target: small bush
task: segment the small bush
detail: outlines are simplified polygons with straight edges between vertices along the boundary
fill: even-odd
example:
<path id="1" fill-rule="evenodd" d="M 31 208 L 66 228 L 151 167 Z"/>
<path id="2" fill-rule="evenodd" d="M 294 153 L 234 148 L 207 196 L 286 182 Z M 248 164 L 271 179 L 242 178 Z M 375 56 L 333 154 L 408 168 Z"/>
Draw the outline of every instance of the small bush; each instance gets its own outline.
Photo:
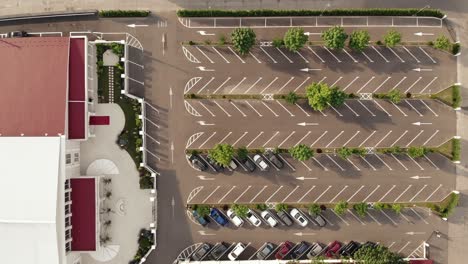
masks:
<path id="1" fill-rule="evenodd" d="M 403 209 L 403 205 L 399 204 L 393 204 L 392 203 L 391 208 L 396 214 L 400 214 L 402 209 Z"/>
<path id="2" fill-rule="evenodd" d="M 288 205 L 287 205 L 283 203 L 279 203 L 275 205 L 275 210 L 278 212 L 282 211 L 286 211 L 288 209 Z"/>
<path id="3" fill-rule="evenodd" d="M 452 160 L 455 161 L 460 161 L 461 146 L 460 139 L 452 139 Z"/>
<path id="4" fill-rule="evenodd" d="M 377 40 L 379 41 L 376 41 L 376 45 L 380 45 L 378 46 L 382 45 L 383 45 L 383 44 L 381 40 Z"/>
<path id="5" fill-rule="evenodd" d="M 454 43 L 452 46 L 452 47 L 451 51 L 453 55 L 455 55 L 459 53 L 460 51 L 460 44 L 458 43 Z"/>
<path id="6" fill-rule="evenodd" d="M 395 104 L 397 104 L 401 102 L 401 94 L 399 90 L 395 89 L 391 90 L 388 94 L 388 96 L 389 100 Z"/>
<path id="7" fill-rule="evenodd" d="M 451 47 L 451 43 L 449 39 L 445 36 L 444 35 L 440 35 L 439 38 L 438 36 L 434 42 L 434 48 L 442 50 L 446 50 L 449 51 Z"/>
<path id="8" fill-rule="evenodd" d="M 313 203 L 308 206 L 308 210 L 310 214 L 316 216 L 320 214 L 322 210 L 321 206 L 317 204 Z"/>
<path id="9" fill-rule="evenodd" d="M 409 147 L 407 151 L 409 156 L 413 158 L 421 157 L 425 155 L 429 150 L 427 148 L 420 146 L 422 147 Z"/>
<path id="10" fill-rule="evenodd" d="M 268 206 L 265 204 L 256 204 L 255 207 L 258 211 L 259 210 L 263 211 L 268 209 Z"/>
<path id="11" fill-rule="evenodd" d="M 392 147 L 383 149 L 382 150 L 381 152 L 385 154 L 401 154 L 405 152 L 406 151 L 402 149 L 398 146 L 396 146 Z"/>
<path id="12" fill-rule="evenodd" d="M 204 42 L 205 45 L 211 45 L 211 40 L 207 39 L 205 39 Z"/>
<path id="13" fill-rule="evenodd" d="M 343 215 L 346 211 L 346 210 L 348 207 L 348 202 L 344 201 L 340 201 L 335 205 L 334 210 L 334 212 L 339 215 Z"/>
<path id="14" fill-rule="evenodd" d="M 248 151 L 246 147 L 242 147 L 238 148 L 236 152 L 237 152 L 237 157 L 238 157 L 240 161 L 245 161 L 247 159 L 248 155 Z"/>
<path id="15" fill-rule="evenodd" d="M 367 150 L 364 148 L 353 148 L 352 151 L 353 154 L 363 157 L 366 155 L 367 155 Z"/>
<path id="16" fill-rule="evenodd" d="M 247 213 L 249 209 L 247 206 L 238 204 L 233 204 L 231 207 L 235 214 L 240 217 L 243 218 L 247 216 Z"/>
<path id="17" fill-rule="evenodd" d="M 458 85 L 454 85 L 453 87 L 452 85 L 452 104 L 453 108 L 457 108 L 461 106 L 462 97 L 461 96 L 460 91 L 460 87 Z"/>
<path id="18" fill-rule="evenodd" d="M 192 46 L 192 45 L 196 45 L 197 44 L 193 41 L 191 40 L 187 43 Z"/>
<path id="19" fill-rule="evenodd" d="M 142 176 L 141 178 L 140 176 L 139 183 L 140 189 L 152 189 L 154 186 L 154 178 L 150 176 Z"/>
<path id="20" fill-rule="evenodd" d="M 195 209 L 198 214 L 199 215 L 203 217 L 208 216 L 210 214 L 210 210 L 209 206 L 205 205 L 195 205 L 193 208 L 194 211 Z"/>
<path id="21" fill-rule="evenodd" d="M 301 161 L 305 161 L 313 157 L 314 156 L 314 152 L 313 149 L 312 149 L 306 145 L 302 144 L 289 148 L 289 152 L 294 159 Z"/>
<path id="22" fill-rule="evenodd" d="M 401 33 L 397 32 L 397 31 L 392 29 L 391 31 L 390 29 L 384 37 L 384 41 L 386 46 L 389 47 L 393 47 L 400 43 L 401 41 Z"/>
<path id="23" fill-rule="evenodd" d="M 354 205 L 353 204 L 353 208 L 360 217 L 362 218 L 366 216 L 368 210 L 368 206 L 367 203 L 363 202 L 359 203 L 358 203 Z"/>
<path id="24" fill-rule="evenodd" d="M 374 203 L 373 207 L 375 210 L 379 210 L 379 211 L 384 209 L 385 207 L 385 205 L 384 204 L 380 202 L 375 202 L 377 203 Z"/>
<path id="25" fill-rule="evenodd" d="M 279 38 L 274 38 L 272 42 L 273 46 L 277 48 L 279 48 L 283 46 L 284 44 L 284 43 L 283 39 Z"/>
<path id="26" fill-rule="evenodd" d="M 343 159 L 346 159 L 353 154 L 352 149 L 346 147 L 342 147 L 337 150 L 338 156 L 339 156 Z"/>
<path id="27" fill-rule="evenodd" d="M 441 216 L 446 218 L 450 216 L 453 212 L 455 208 L 458 204 L 459 200 L 459 194 L 453 193 L 451 193 L 449 199 L 448 204 L 444 207 L 440 207 L 438 208 L 438 212 Z"/>
<path id="28" fill-rule="evenodd" d="M 295 104 L 299 98 L 297 94 L 294 92 L 292 91 L 288 93 L 285 98 L 286 101 L 291 104 Z"/>
<path id="29" fill-rule="evenodd" d="M 189 93 L 191 94 L 187 94 L 186 97 L 186 98 L 191 99 L 195 99 L 198 97 L 193 93 Z"/>
<path id="30" fill-rule="evenodd" d="M 145 17 L 149 16 L 150 12 L 151 11 L 145 10 L 102 10 L 100 11 L 99 12 L 99 16 L 104 17 Z"/>
<path id="31" fill-rule="evenodd" d="M 224 35 L 220 35 L 218 41 L 219 45 L 225 45 L 226 43 L 226 37 Z"/>

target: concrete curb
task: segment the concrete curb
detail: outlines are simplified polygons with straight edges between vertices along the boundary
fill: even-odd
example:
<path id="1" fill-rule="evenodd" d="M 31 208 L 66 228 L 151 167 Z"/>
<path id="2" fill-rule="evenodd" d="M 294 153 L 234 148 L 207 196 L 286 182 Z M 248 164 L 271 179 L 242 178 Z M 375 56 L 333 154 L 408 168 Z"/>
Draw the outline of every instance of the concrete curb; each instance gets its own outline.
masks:
<path id="1" fill-rule="evenodd" d="M 4 16 L 0 16 L 0 22 L 4 22 L 21 20 L 36 19 L 50 18 L 63 17 L 86 16 L 96 16 L 96 18 L 98 14 L 98 10 L 84 10 L 82 11 L 67 11 L 57 12 L 35 13 L 31 13 L 18 15 Z"/>

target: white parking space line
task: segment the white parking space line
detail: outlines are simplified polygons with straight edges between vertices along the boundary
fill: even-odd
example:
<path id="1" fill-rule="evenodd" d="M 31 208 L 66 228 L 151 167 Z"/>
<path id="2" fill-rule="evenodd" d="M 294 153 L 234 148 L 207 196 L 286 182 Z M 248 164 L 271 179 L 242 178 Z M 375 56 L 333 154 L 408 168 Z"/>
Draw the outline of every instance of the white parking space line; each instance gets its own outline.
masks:
<path id="1" fill-rule="evenodd" d="M 296 51 L 296 55 L 297 54 L 306 62 L 304 63 L 309 63 L 309 61 L 298 51 Z"/>
<path id="2" fill-rule="evenodd" d="M 274 59 L 271 55 L 264 50 L 263 47 L 260 46 L 259 48 L 274 62 L 272 63 L 277 63 L 276 59 L 275 61 Z"/>
<path id="3" fill-rule="evenodd" d="M 345 171 L 345 169 L 338 164 L 330 155 L 324 155 L 327 156 L 339 169 L 340 167 L 341 171 Z"/>
<path id="4" fill-rule="evenodd" d="M 405 62 L 391 47 L 386 47 L 402 62 L 402 63 L 406 63 Z"/>
<path id="5" fill-rule="evenodd" d="M 285 88 L 294 78 L 295 80 L 295 77 L 291 77 L 278 91 L 276 91 L 277 94 L 281 92 L 281 90 Z"/>
<path id="6" fill-rule="evenodd" d="M 372 76 L 358 91 L 355 93 L 360 93 L 360 91 L 364 89 L 374 78 L 375 80 L 375 76 Z"/>
<path id="7" fill-rule="evenodd" d="M 427 202 L 442 186 L 442 184 L 440 184 L 429 196 L 425 199 L 425 202 Z"/>
<path id="8" fill-rule="evenodd" d="M 431 162 L 431 164 L 436 170 L 440 170 L 438 166 L 436 166 L 436 165 L 428 156 L 424 154 L 424 156 L 427 160 L 430 164 Z"/>
<path id="9" fill-rule="evenodd" d="M 328 104 L 331 109 L 333 109 L 341 118 L 343 116 L 338 110 L 329 103 Z"/>
<path id="10" fill-rule="evenodd" d="M 197 148 L 201 149 L 216 133 L 217 132 L 213 132 L 212 135 L 211 135 Z"/>
<path id="11" fill-rule="evenodd" d="M 319 162 L 319 160 L 314 157 L 311 158 L 318 163 L 325 171 L 328 171 L 328 167 L 327 169 L 323 164 Z"/>
<path id="12" fill-rule="evenodd" d="M 434 134 L 429 137 L 423 144 L 423 146 L 427 145 L 427 144 L 435 135 L 439 133 L 439 130 L 436 130 Z"/>
<path id="13" fill-rule="evenodd" d="M 322 47 L 329 52 L 337 61 L 337 62 L 341 63 L 342 61 L 337 57 L 325 46 Z"/>
<path id="14" fill-rule="evenodd" d="M 359 113 L 358 115 L 345 101 L 344 104 L 351 112 L 353 112 L 356 117 L 359 117 Z"/>
<path id="15" fill-rule="evenodd" d="M 373 92 L 374 93 L 376 93 L 378 89 L 380 89 L 390 78 L 391 80 L 391 77 L 387 77 Z"/>
<path id="16" fill-rule="evenodd" d="M 356 80 L 360 78 L 359 76 L 358 76 L 354 78 L 348 85 L 343 88 L 343 92 L 344 91 L 353 84 Z"/>
<path id="17" fill-rule="evenodd" d="M 376 52 L 381 56 L 379 57 L 381 57 L 388 63 L 391 61 L 387 60 L 387 58 L 382 54 L 373 46 L 371 46 L 375 51 Z"/>
<path id="18" fill-rule="evenodd" d="M 284 199 L 280 202 L 283 203 L 301 186 L 296 186 Z"/>
<path id="19" fill-rule="evenodd" d="M 405 219 L 408 223 L 414 224 L 414 222 L 413 222 L 409 219 L 408 218 L 403 212 L 403 210 L 400 214 L 401 217 Z"/>
<path id="20" fill-rule="evenodd" d="M 397 185 L 393 185 L 391 189 L 390 187 L 390 190 L 385 193 L 378 201 L 379 202 L 380 202 L 393 190 L 396 186 Z"/>
<path id="21" fill-rule="evenodd" d="M 403 49 L 409 54 L 414 58 L 412 59 L 415 59 L 417 63 L 420 63 L 419 59 L 415 56 L 404 46 L 403 45 Z"/>
<path id="22" fill-rule="evenodd" d="M 376 116 L 373 112 L 362 103 L 361 100 L 357 100 L 357 102 L 363 106 L 374 118 Z"/>
<path id="23" fill-rule="evenodd" d="M 265 131 L 261 131 L 250 143 L 246 146 L 247 148 L 250 147 L 251 144 L 253 144 L 253 142 L 257 140 L 264 132 Z"/>
<path id="24" fill-rule="evenodd" d="M 339 215 L 332 209 L 331 210 L 332 212 L 348 226 L 349 226 L 349 223 L 347 222 Z"/>
<path id="25" fill-rule="evenodd" d="M 419 77 L 413 84 L 408 87 L 408 89 L 404 91 L 404 93 L 408 93 L 422 78 L 423 77 Z"/>
<path id="26" fill-rule="evenodd" d="M 334 224 L 326 217 L 322 214 L 320 214 L 330 226 L 334 226 Z"/>
<path id="27" fill-rule="evenodd" d="M 425 130 L 420 130 L 420 132 L 409 142 L 408 143 L 406 146 L 407 147 L 409 147 L 412 142 L 413 144 L 414 140 L 416 140 L 424 131 Z"/>
<path id="28" fill-rule="evenodd" d="M 241 111 L 239 107 L 235 104 L 233 104 L 235 103 L 231 101 L 230 104 L 231 102 L 231 106 L 232 105 L 241 113 L 243 117 L 244 117 L 248 116 L 243 112 Z"/>
<path id="29" fill-rule="evenodd" d="M 298 146 L 311 132 L 312 131 L 308 131 L 306 135 L 301 138 L 294 146 Z"/>
<path id="30" fill-rule="evenodd" d="M 200 53 L 210 61 L 210 63 L 215 63 L 215 62 L 211 60 L 209 56 L 207 56 L 197 45 L 196 47 Z"/>
<path id="31" fill-rule="evenodd" d="M 417 162 L 415 162 L 417 161 L 413 159 L 415 158 L 413 158 L 407 154 L 406 153 L 407 157 L 408 157 L 421 169 L 419 170 L 424 170 L 424 168 Z"/>
<path id="32" fill-rule="evenodd" d="M 259 78 L 259 79 L 247 89 L 247 90 L 243 93 L 246 94 L 259 82 L 264 78 L 260 77 Z"/>
<path id="33" fill-rule="evenodd" d="M 423 100 L 418 100 L 426 107 L 437 117 L 439 116 L 436 112 L 431 109 Z"/>
<path id="34" fill-rule="evenodd" d="M 278 77 L 275 77 L 264 89 L 259 93 L 262 94 L 277 80 L 278 80 Z"/>
<path id="35" fill-rule="evenodd" d="M 293 63 L 293 61 L 288 57 L 286 55 L 282 50 L 277 47 L 275 48 L 291 63 Z"/>
<path id="36" fill-rule="evenodd" d="M 257 62 L 258 63 L 262 63 L 256 56 L 255 57 L 253 53 L 249 51 L 249 53 Z"/>
<path id="37" fill-rule="evenodd" d="M 394 245 L 395 245 L 396 242 L 392 242 L 387 248 L 389 249 Z"/>
<path id="38" fill-rule="evenodd" d="M 215 77 L 211 77 L 211 79 L 196 93 L 199 94 L 215 79 Z"/>
<path id="39" fill-rule="evenodd" d="M 279 134 L 279 131 L 276 131 L 276 132 L 268 141 L 264 143 L 262 147 L 264 147 L 275 137 Z"/>
<path id="40" fill-rule="evenodd" d="M 229 132 L 225 137 L 218 142 L 218 144 L 220 144 L 224 142 L 232 133 L 233 132 Z"/>
<path id="41" fill-rule="evenodd" d="M 219 55 L 219 56 L 223 58 L 226 63 L 230 63 L 218 50 L 214 47 L 211 48 Z"/>
<path id="42" fill-rule="evenodd" d="M 241 163 L 237 158 L 233 157 L 233 160 L 239 164 L 244 170 L 245 172 L 249 171 L 245 168 L 244 164 Z"/>
<path id="43" fill-rule="evenodd" d="M 269 198 L 264 202 L 267 203 L 268 203 L 270 199 L 272 199 L 283 187 L 283 185 L 281 185 Z"/>
<path id="44" fill-rule="evenodd" d="M 388 138 L 388 135 L 392 133 L 392 130 L 390 130 L 380 141 L 375 144 L 374 148 L 376 148 L 387 136 Z"/>
<path id="45" fill-rule="evenodd" d="M 365 198 L 364 197 L 363 202 L 365 202 L 377 191 L 380 187 L 380 185 L 377 185 L 375 189 Z"/>
<path id="46" fill-rule="evenodd" d="M 299 104 L 295 103 L 296 106 L 308 117 L 310 117 L 310 114 L 305 111 Z"/>
<path id="47" fill-rule="evenodd" d="M 438 79 L 438 77 L 434 77 L 420 92 L 418 93 L 422 93 L 420 94 L 424 93 L 424 92 L 432 83 Z"/>
<path id="48" fill-rule="evenodd" d="M 322 115 L 326 117 L 327 115 L 320 110 L 319 111 Z"/>
<path id="49" fill-rule="evenodd" d="M 360 192 L 365 186 L 363 184 L 347 201 L 348 202 L 350 202 L 353 197 L 354 199 L 354 196 Z"/>
<path id="50" fill-rule="evenodd" d="M 348 213 L 349 213 L 357 220 L 362 224 L 360 225 L 366 225 L 362 220 L 353 213 L 351 209 L 347 209 Z"/>
<path id="51" fill-rule="evenodd" d="M 419 116 L 423 117 L 421 116 L 423 116 L 410 102 L 409 104 L 409 100 L 404 100 L 415 112 L 419 114 Z"/>
<path id="52" fill-rule="evenodd" d="M 294 89 L 294 93 L 295 92 L 307 82 L 311 77 L 307 77 L 301 84 Z"/>
<path id="53" fill-rule="evenodd" d="M 314 201 L 315 204 L 327 191 L 328 193 L 328 190 L 333 186 L 328 186 L 328 188 L 321 193 Z"/>
<path id="54" fill-rule="evenodd" d="M 347 141 L 342 145 L 345 146 L 353 139 L 360 133 L 360 131 L 356 131 L 356 133 Z"/>
<path id="55" fill-rule="evenodd" d="M 372 100 L 378 107 L 379 105 L 379 109 L 380 107 L 389 117 L 393 116 L 387 111 L 386 110 L 386 109 L 381 106 L 377 101 L 378 100 Z"/>
<path id="56" fill-rule="evenodd" d="M 322 83 L 326 78 L 327 80 L 327 77 L 323 77 L 318 83 L 318 84 Z"/>
<path id="57" fill-rule="evenodd" d="M 324 133 L 315 140 L 310 146 L 311 147 L 316 143 L 324 136 L 328 133 L 328 131 L 324 131 Z"/>
<path id="58" fill-rule="evenodd" d="M 245 62 L 234 50 L 230 47 L 227 48 L 243 63 L 245 63 Z"/>
<path id="59" fill-rule="evenodd" d="M 430 224 L 418 213 L 417 212 L 417 211 L 412 208 L 410 210 L 422 220 L 425 224 Z"/>
<path id="60" fill-rule="evenodd" d="M 431 60 L 434 64 L 437 63 L 425 50 L 421 47 L 418 48 Z"/>
<path id="61" fill-rule="evenodd" d="M 312 170 L 304 161 L 300 161 L 307 169 L 308 171 L 312 171 Z"/>
<path id="62" fill-rule="evenodd" d="M 262 101 L 262 104 L 272 112 L 275 116 L 276 117 L 280 116 L 274 112 L 266 103 Z"/>
<path id="63" fill-rule="evenodd" d="M 232 145 L 233 146 L 235 146 L 247 133 L 248 135 L 248 132 L 244 132 L 243 135 L 238 138 Z"/>
<path id="64" fill-rule="evenodd" d="M 215 114 L 210 111 L 201 101 L 198 101 L 201 106 L 208 112 L 213 116 L 211 117 L 215 117 Z"/>
<path id="65" fill-rule="evenodd" d="M 370 212 L 368 209 L 367 214 L 367 215 L 375 221 L 379 226 L 382 225 Z"/>
<path id="66" fill-rule="evenodd" d="M 380 212 L 396 226 L 398 226 L 398 225 L 387 213 L 386 214 L 384 210 L 380 210 Z M 402 215 L 401 213 L 400 215 Z"/>
<path id="67" fill-rule="evenodd" d="M 306 47 L 318 58 L 319 58 L 319 60 L 323 63 L 325 63 L 325 61 L 313 50 L 310 46 Z"/>
<path id="68" fill-rule="evenodd" d="M 237 187 L 235 186 L 234 186 L 227 192 L 226 193 L 218 202 L 218 203 L 222 203 L 221 202 L 225 197 L 228 197 L 226 196 L 230 194 L 228 193 L 230 193 Z"/>
<path id="69" fill-rule="evenodd" d="M 397 202 L 399 198 L 401 198 L 412 186 L 413 185 L 409 185 L 398 197 L 393 201 L 396 202 Z"/>
<path id="70" fill-rule="evenodd" d="M 229 94 L 232 94 L 235 89 L 244 82 L 247 78 L 246 77 L 242 77 L 244 78 L 236 85 L 230 90 Z"/>
<path id="71" fill-rule="evenodd" d="M 411 202 L 428 186 L 426 183 L 413 197 L 408 201 Z"/>
<path id="72" fill-rule="evenodd" d="M 252 108 L 259 116 L 260 117 L 262 117 L 262 115 L 250 104 L 247 100 L 243 101 Z"/>
<path id="73" fill-rule="evenodd" d="M 393 170 L 379 155 L 375 154 L 374 155 L 391 171 Z"/>
<path id="74" fill-rule="evenodd" d="M 251 203 L 267 188 L 267 186 L 265 186 L 250 200 L 250 204 Z"/>
<path id="75" fill-rule="evenodd" d="M 395 146 L 395 145 L 400 139 L 406 135 L 407 132 L 408 134 L 408 130 L 404 130 L 406 131 L 402 133 L 404 134 L 400 134 L 402 135 L 396 139 L 395 142 L 394 142 L 389 146 L 391 147 Z"/>
<path id="76" fill-rule="evenodd" d="M 349 54 L 347 50 L 343 48 L 342 50 L 356 63 L 358 63 L 358 62 L 350 53 Z"/>
<path id="77" fill-rule="evenodd" d="M 219 86 L 218 87 L 214 92 L 213 90 L 213 94 L 214 94 L 224 86 L 231 78 L 232 77 L 229 77 Z"/>
<path id="78" fill-rule="evenodd" d="M 280 148 L 290 137 L 296 133 L 297 132 L 293 131 L 278 145 L 278 148 Z"/>
<path id="79" fill-rule="evenodd" d="M 249 190 L 252 186 L 249 185 L 244 191 L 244 192 L 239 195 L 234 202 L 234 203 L 238 203 L 236 202 Z"/>
<path id="80" fill-rule="evenodd" d="M 375 130 L 363 141 L 362 142 L 358 147 L 362 147 L 360 146 L 364 145 L 365 142 L 376 133 L 376 130 Z"/>
<path id="81" fill-rule="evenodd" d="M 316 186 L 315 185 L 313 186 L 296 202 L 299 203 L 313 190 Z"/>
<path id="82" fill-rule="evenodd" d="M 341 75 L 334 83 L 329 86 L 332 87 L 336 85 L 343 77 Z"/>
<path id="83" fill-rule="evenodd" d="M 407 77 L 405 76 L 390 90 L 393 90 L 397 88 L 403 81 L 407 79 Z"/>
<path id="84" fill-rule="evenodd" d="M 292 113 L 282 104 L 281 103 L 279 100 L 276 100 L 276 101 L 285 111 L 289 113 L 291 117 L 292 117 L 296 116 Z"/>
<path id="85" fill-rule="evenodd" d="M 223 107 L 222 108 L 220 104 L 215 101 L 212 101 L 228 116 L 228 117 L 232 117 L 231 116 Z"/>
<path id="86" fill-rule="evenodd" d="M 400 109 L 395 103 L 391 102 L 393 106 L 395 106 L 406 118 L 408 116 L 405 112 Z"/>
<path id="87" fill-rule="evenodd" d="M 206 198 L 201 202 L 204 203 L 220 188 L 220 186 L 217 186 Z"/>
<path id="88" fill-rule="evenodd" d="M 407 171 L 409 169 L 405 166 L 404 165 L 394 154 L 389 154 Z"/>
<path id="89" fill-rule="evenodd" d="M 373 63 L 374 61 L 363 51 L 360 52 L 369 60 L 369 62 Z"/>
<path id="90" fill-rule="evenodd" d="M 359 167 L 358 167 L 348 158 L 345 159 L 358 171 L 361 171 Z"/>
<path id="91" fill-rule="evenodd" d="M 408 241 L 397 253 L 399 253 L 405 249 L 411 242 Z"/>
<path id="92" fill-rule="evenodd" d="M 280 154 L 278 152 L 278 155 L 283 162 L 290 167 L 292 171 L 296 171 L 294 167 Z"/>
<path id="93" fill-rule="evenodd" d="M 341 131 L 338 135 L 327 144 L 326 147 L 327 148 L 338 138 L 345 132 L 343 131 Z"/>

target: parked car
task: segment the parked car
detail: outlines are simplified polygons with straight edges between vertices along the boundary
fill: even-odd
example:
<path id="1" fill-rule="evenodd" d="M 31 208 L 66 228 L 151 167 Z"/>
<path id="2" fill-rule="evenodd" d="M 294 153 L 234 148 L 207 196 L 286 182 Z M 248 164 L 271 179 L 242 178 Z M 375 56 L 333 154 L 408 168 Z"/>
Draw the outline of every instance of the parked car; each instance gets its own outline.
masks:
<path id="1" fill-rule="evenodd" d="M 255 213 L 250 209 L 249 209 L 246 216 L 249 221 L 250 222 L 255 226 L 257 227 L 261 225 L 261 221 Z"/>
<path id="2" fill-rule="evenodd" d="M 189 159 L 191 163 L 195 168 L 200 170 L 201 171 L 205 171 L 207 168 L 207 164 L 197 155 L 192 155 Z"/>
<path id="3" fill-rule="evenodd" d="M 290 214 L 293 218 L 299 225 L 303 227 L 307 226 L 308 222 L 301 212 L 298 210 L 299 209 L 293 208 L 290 213 Z"/>
<path id="4" fill-rule="evenodd" d="M 236 215 L 232 209 L 230 209 L 227 211 L 227 215 L 228 217 L 234 225 L 238 227 L 242 226 L 244 222 L 240 217 Z"/>
<path id="5" fill-rule="evenodd" d="M 268 170 L 269 168 L 269 166 L 261 156 L 257 154 L 257 155 L 254 156 L 254 160 L 257 165 L 263 170 Z"/>
<path id="6" fill-rule="evenodd" d="M 211 248 L 210 244 L 204 243 L 199 247 L 198 247 L 194 253 L 192 254 L 192 258 L 194 261 L 198 261 L 202 260 L 204 256 L 208 253 Z"/>
<path id="7" fill-rule="evenodd" d="M 288 215 L 288 214 L 283 211 L 280 211 L 276 213 L 283 223 L 285 223 L 286 226 L 291 226 L 293 224 L 291 219 Z"/>
<path id="8" fill-rule="evenodd" d="M 216 245 L 210 253 L 209 256 L 211 260 L 217 260 L 221 258 L 226 252 L 228 250 L 228 246 L 225 242 L 221 242 L 221 243 Z"/>
<path id="9" fill-rule="evenodd" d="M 319 256 L 322 252 L 324 248 L 320 243 L 313 243 L 311 248 L 309 252 L 307 254 L 307 258 L 312 259 L 313 259 L 317 256 Z"/>
<path id="10" fill-rule="evenodd" d="M 279 169 L 283 168 L 284 166 L 283 162 L 279 159 L 277 155 L 271 151 L 267 151 L 265 154 L 266 158 Z"/>
<path id="11" fill-rule="evenodd" d="M 292 258 L 294 259 L 298 259 L 302 257 L 306 252 L 309 248 L 309 244 L 304 241 L 302 241 L 296 246 L 294 250 L 291 254 Z"/>
<path id="12" fill-rule="evenodd" d="M 246 167 L 248 171 L 253 172 L 255 169 L 256 168 L 255 163 L 254 163 L 249 159 L 248 158 L 244 160 L 243 163 L 245 167 Z"/>
<path id="13" fill-rule="evenodd" d="M 212 158 L 209 156 L 207 156 L 207 161 L 212 167 L 213 168 L 218 172 L 223 170 L 224 168 L 217 162 Z"/>
<path id="14" fill-rule="evenodd" d="M 334 241 L 328 246 L 326 250 L 325 255 L 329 258 L 337 257 L 339 251 L 341 247 L 341 243 L 337 241 Z"/>
<path id="15" fill-rule="evenodd" d="M 25 31 L 13 31 L 8 33 L 7 32 L 7 37 L 12 38 L 27 37 L 30 35 Z"/>
<path id="16" fill-rule="evenodd" d="M 360 244 L 359 243 L 354 241 L 350 241 L 350 242 L 341 248 L 339 252 L 340 255 L 348 257 L 352 257 L 356 251 L 360 248 Z"/>
<path id="17" fill-rule="evenodd" d="M 264 260 L 273 252 L 274 248 L 275 248 L 273 244 L 269 242 L 267 242 L 257 253 L 256 255 L 258 260 Z"/>
<path id="18" fill-rule="evenodd" d="M 229 254 L 228 257 L 231 261 L 235 261 L 238 257 L 246 248 L 247 247 L 243 244 L 239 242 Z"/>
<path id="19" fill-rule="evenodd" d="M 278 223 L 278 222 L 274 217 L 270 211 L 266 210 L 262 212 L 261 215 L 271 227 L 275 227 Z"/>
<path id="20" fill-rule="evenodd" d="M 289 253 L 294 246 L 294 244 L 288 241 L 287 241 L 285 242 L 284 242 L 276 253 L 275 256 L 275 258 L 281 260 L 285 258 Z"/>
<path id="21" fill-rule="evenodd" d="M 376 243 L 369 241 L 365 242 L 367 243 L 362 244 L 361 248 L 362 247 L 376 247 L 377 245 Z"/>
<path id="22" fill-rule="evenodd" d="M 231 160 L 229 164 L 229 168 L 233 170 L 236 170 L 237 169 L 237 165 L 234 160 Z"/>
<path id="23" fill-rule="evenodd" d="M 311 219 L 318 225 L 318 226 L 323 227 L 326 225 L 326 222 L 324 218 L 320 215 L 316 215 L 312 217 L 315 217 Z"/>
<path id="24" fill-rule="evenodd" d="M 204 217 L 200 216 L 196 210 L 193 210 L 192 213 L 192 215 L 198 223 L 204 227 L 209 223 L 209 220 Z"/>
<path id="25" fill-rule="evenodd" d="M 211 208 L 210 212 L 210 216 L 220 225 L 223 226 L 227 226 L 229 222 L 228 221 L 217 208 Z"/>

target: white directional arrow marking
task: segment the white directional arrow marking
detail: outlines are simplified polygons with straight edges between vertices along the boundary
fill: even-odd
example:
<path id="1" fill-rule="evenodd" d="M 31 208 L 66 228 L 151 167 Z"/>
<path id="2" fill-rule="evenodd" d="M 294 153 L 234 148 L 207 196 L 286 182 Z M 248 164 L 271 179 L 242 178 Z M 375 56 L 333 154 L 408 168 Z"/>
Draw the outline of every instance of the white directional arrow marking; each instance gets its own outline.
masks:
<path id="1" fill-rule="evenodd" d="M 140 27 L 148 27 L 148 25 L 143 25 L 145 24 L 140 25 L 136 24 L 130 24 L 126 26 L 131 28 Z"/>
<path id="2" fill-rule="evenodd" d="M 311 35 L 320 35 L 323 33 L 316 33 L 310 32 L 306 32 L 303 34 L 308 36 Z"/>
<path id="3" fill-rule="evenodd" d="M 414 33 L 414 35 L 419 36 L 426 36 L 424 35 L 430 36 L 435 35 L 433 33 L 429 33 L 417 32 L 418 33 Z"/>
<path id="4" fill-rule="evenodd" d="M 171 201 L 172 211 L 172 218 L 174 218 L 175 211 L 174 207 L 175 209 L 175 200 L 173 196 Z"/>
<path id="5" fill-rule="evenodd" d="M 318 123 L 309 123 L 304 122 L 296 124 L 300 126 L 314 125 L 318 125 Z"/>
<path id="6" fill-rule="evenodd" d="M 169 91 L 170 99 L 170 107 L 172 110 L 172 97 L 173 95 L 172 88 L 171 86 Z"/>
<path id="7" fill-rule="evenodd" d="M 211 123 L 207 123 L 204 121 L 197 121 L 197 123 L 201 124 L 199 125 L 208 126 L 212 126 L 215 124 Z"/>
<path id="8" fill-rule="evenodd" d="M 410 177 L 410 178 L 418 180 L 419 179 L 428 179 L 432 177 L 430 176 L 414 176 Z"/>
<path id="9" fill-rule="evenodd" d="M 416 232 L 410 231 L 412 232 L 407 232 L 404 234 L 411 235 L 424 234 L 427 232 Z"/>
<path id="10" fill-rule="evenodd" d="M 197 177 L 201 180 L 215 180 L 215 178 L 209 178 L 203 175 L 198 175 Z"/>
<path id="11" fill-rule="evenodd" d="M 420 72 L 423 71 L 432 71 L 432 69 L 426 69 L 420 68 L 416 68 L 412 70 L 415 71 Z"/>
<path id="12" fill-rule="evenodd" d="M 212 236 L 216 234 L 210 233 L 205 233 L 207 232 L 203 230 L 199 230 L 198 233 L 203 236 Z"/>
<path id="13" fill-rule="evenodd" d="M 213 33 L 208 33 L 205 31 L 197 31 L 197 33 L 199 33 L 201 35 L 205 36 L 212 35 L 216 35 Z"/>
<path id="14" fill-rule="evenodd" d="M 174 161 L 174 145 L 172 141 L 171 143 L 171 163 L 175 162 Z"/>
<path id="15" fill-rule="evenodd" d="M 432 123 L 417 122 L 415 122 L 411 124 L 418 126 L 425 125 L 432 125 Z"/>
<path id="16" fill-rule="evenodd" d="M 207 69 L 206 67 L 202 66 L 197 66 L 199 67 L 195 67 L 197 68 L 201 71 L 214 71 L 214 69 Z"/>
<path id="17" fill-rule="evenodd" d="M 294 233 L 294 235 L 299 236 L 308 236 L 315 235 L 315 233 L 309 233 L 297 232 L 299 233 Z"/>
<path id="18" fill-rule="evenodd" d="M 301 181 L 308 180 L 314 180 L 319 178 L 311 177 L 296 177 L 297 180 L 303 180 Z"/>
<path id="19" fill-rule="evenodd" d="M 299 70 L 305 72 L 314 71 L 321 71 L 322 69 L 307 68 L 304 68 L 302 69 Z"/>

